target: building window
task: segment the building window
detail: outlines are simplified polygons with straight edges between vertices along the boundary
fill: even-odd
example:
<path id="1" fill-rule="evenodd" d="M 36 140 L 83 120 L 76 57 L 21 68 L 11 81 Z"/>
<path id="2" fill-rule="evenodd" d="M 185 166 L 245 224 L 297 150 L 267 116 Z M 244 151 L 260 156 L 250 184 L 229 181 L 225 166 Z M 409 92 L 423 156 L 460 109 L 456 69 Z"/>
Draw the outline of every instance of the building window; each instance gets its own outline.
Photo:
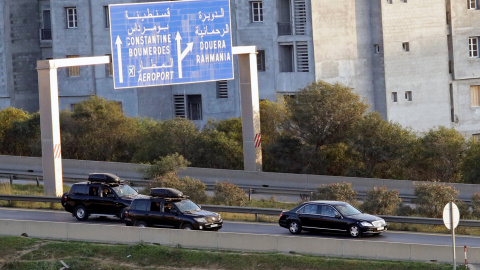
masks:
<path id="1" fill-rule="evenodd" d="M 397 92 L 392 92 L 391 99 L 392 97 L 392 102 L 398 102 Z"/>
<path id="2" fill-rule="evenodd" d="M 410 101 L 412 101 L 412 91 L 406 91 L 405 94 L 405 100 Z"/>
<path id="3" fill-rule="evenodd" d="M 189 95 L 187 96 L 188 110 L 188 119 L 193 120 L 202 120 L 202 104 L 201 95 Z"/>
<path id="4" fill-rule="evenodd" d="M 474 10 L 478 9 L 478 0 L 469 0 L 467 1 L 468 5 L 468 9 L 474 9 Z"/>
<path id="5" fill-rule="evenodd" d="M 472 85 L 474 86 L 470 86 L 471 100 L 471 105 L 472 107 L 476 107 L 480 106 L 480 85 Z"/>
<path id="6" fill-rule="evenodd" d="M 409 42 L 403 42 L 402 44 L 402 48 L 404 52 L 408 52 L 409 50 Z"/>
<path id="7" fill-rule="evenodd" d="M 469 55 L 471 58 L 478 57 L 479 57 L 478 46 L 478 37 L 469 37 Z"/>
<path id="8" fill-rule="evenodd" d="M 73 113 L 75 110 L 76 104 L 70 104 L 70 108 Z"/>
<path id="9" fill-rule="evenodd" d="M 254 22 L 263 22 L 263 6 L 261 1 L 257 1 L 253 2 L 249 2 L 251 3 L 251 21 Z"/>
<path id="10" fill-rule="evenodd" d="M 380 45 L 378 44 L 374 44 L 374 52 L 375 54 L 379 54 L 380 52 Z"/>
<path id="11" fill-rule="evenodd" d="M 392 4 L 392 0 L 387 0 L 387 4 Z"/>
<path id="12" fill-rule="evenodd" d="M 110 23 L 109 8 L 108 6 L 105 6 L 103 7 L 104 11 L 104 22 L 105 28 L 109 28 L 110 27 Z"/>
<path id="13" fill-rule="evenodd" d="M 280 66 L 279 68 L 280 72 L 294 72 L 294 67 L 293 65 L 294 61 L 293 57 L 294 57 L 293 51 L 294 53 L 293 47 L 294 46 L 290 44 L 286 44 L 284 45 L 280 45 L 279 48 L 279 62 Z"/>
<path id="14" fill-rule="evenodd" d="M 174 95 L 174 106 L 175 116 L 178 117 L 182 118 L 186 118 L 185 98 L 185 95 Z"/>
<path id="15" fill-rule="evenodd" d="M 74 7 L 69 7 L 71 8 L 66 8 L 67 20 L 67 28 L 77 28 L 77 9 Z"/>
<path id="16" fill-rule="evenodd" d="M 41 30 L 41 40 L 52 40 L 51 25 L 51 17 L 50 10 L 43 10 L 42 15 L 43 23 L 43 27 Z"/>
<path id="17" fill-rule="evenodd" d="M 266 70 L 265 63 L 265 51 L 263 50 L 258 50 L 257 53 L 257 70 L 260 71 L 264 71 Z"/>
<path id="18" fill-rule="evenodd" d="M 296 58 L 296 62 L 297 72 L 309 72 L 309 60 L 308 47 L 308 43 L 305 41 L 297 41 L 295 44 Z"/>
<path id="19" fill-rule="evenodd" d="M 191 120 L 202 120 L 202 104 L 201 95 L 174 95 L 175 116 L 182 118 L 187 118 Z"/>
<path id="20" fill-rule="evenodd" d="M 105 64 L 105 73 L 106 77 L 114 76 L 113 75 L 113 68 L 112 55 L 110 54 L 106 54 L 106 56 L 108 56 L 110 60 L 111 61 L 107 64 Z"/>
<path id="21" fill-rule="evenodd" d="M 407 3 L 407 0 L 401 0 L 402 3 Z"/>
<path id="22" fill-rule="evenodd" d="M 68 67 L 68 76 L 71 77 L 80 76 L 80 66 L 75 66 L 71 67 Z M 78 55 L 67 55 L 67 58 L 77 58 L 80 56 Z"/>
<path id="23" fill-rule="evenodd" d="M 221 80 L 223 81 L 218 81 L 216 82 L 217 98 L 228 98 L 228 84 L 226 80 Z"/>

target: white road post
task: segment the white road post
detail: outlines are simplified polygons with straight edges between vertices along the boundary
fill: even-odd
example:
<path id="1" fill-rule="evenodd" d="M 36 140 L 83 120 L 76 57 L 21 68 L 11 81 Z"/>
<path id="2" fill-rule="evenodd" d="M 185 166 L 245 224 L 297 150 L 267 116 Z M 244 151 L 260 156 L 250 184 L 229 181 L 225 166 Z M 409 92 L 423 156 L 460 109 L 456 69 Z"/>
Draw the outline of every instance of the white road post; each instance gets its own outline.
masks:
<path id="1" fill-rule="evenodd" d="M 258 76 L 256 56 L 256 46 L 237 46 L 232 48 L 233 54 L 238 56 L 241 98 L 242 131 L 243 135 L 244 167 L 244 171 L 262 171 L 262 160 L 261 143 L 260 120 L 259 99 L 258 84 Z"/>

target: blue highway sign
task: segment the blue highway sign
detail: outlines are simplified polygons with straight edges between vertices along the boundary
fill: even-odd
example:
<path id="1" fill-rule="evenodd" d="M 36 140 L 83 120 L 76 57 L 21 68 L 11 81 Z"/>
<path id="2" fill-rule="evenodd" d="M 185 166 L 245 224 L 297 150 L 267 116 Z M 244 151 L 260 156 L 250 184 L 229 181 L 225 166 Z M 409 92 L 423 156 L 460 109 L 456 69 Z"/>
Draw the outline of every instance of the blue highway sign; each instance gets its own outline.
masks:
<path id="1" fill-rule="evenodd" d="M 202 0 L 200 1 L 170 1 L 150 3 L 127 4 L 109 5 L 110 17 L 110 28 L 113 66 L 114 70 L 114 89 L 190 83 L 233 79 L 233 63 L 230 12 L 230 0 Z"/>

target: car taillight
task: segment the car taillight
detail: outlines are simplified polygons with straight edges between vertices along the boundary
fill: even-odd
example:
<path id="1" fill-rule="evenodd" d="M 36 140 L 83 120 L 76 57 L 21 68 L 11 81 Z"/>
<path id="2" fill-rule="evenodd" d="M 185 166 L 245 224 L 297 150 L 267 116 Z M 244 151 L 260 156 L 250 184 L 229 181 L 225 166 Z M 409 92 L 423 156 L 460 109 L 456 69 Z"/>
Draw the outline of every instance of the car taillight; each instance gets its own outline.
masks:
<path id="1" fill-rule="evenodd" d="M 281 212 L 280 217 L 284 216 L 283 215 L 283 212 Z"/>
<path id="2" fill-rule="evenodd" d="M 127 210 L 125 213 L 125 217 L 128 217 L 129 213 Z"/>

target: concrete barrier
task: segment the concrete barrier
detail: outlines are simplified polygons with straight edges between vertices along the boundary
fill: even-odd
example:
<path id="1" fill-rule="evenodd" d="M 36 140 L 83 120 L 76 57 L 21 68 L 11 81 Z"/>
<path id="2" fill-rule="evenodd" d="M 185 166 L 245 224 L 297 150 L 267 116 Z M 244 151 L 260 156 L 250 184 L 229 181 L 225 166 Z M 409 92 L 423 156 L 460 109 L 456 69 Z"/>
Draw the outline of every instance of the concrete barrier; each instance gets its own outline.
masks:
<path id="1" fill-rule="evenodd" d="M 365 239 L 351 240 L 326 238 L 270 235 L 239 233 L 192 231 L 156 228 L 142 228 L 112 225 L 103 225 L 83 223 L 72 223 L 0 219 L 0 235 L 19 236 L 24 232 L 30 237 L 41 238 L 99 242 L 133 244 L 142 242 L 159 244 L 167 246 L 175 246 L 180 245 L 187 248 L 195 248 L 229 250 L 264 252 L 275 252 L 286 253 L 293 252 L 305 254 L 351 258 L 386 260 L 415 261 L 425 262 L 434 261 L 452 263 L 452 247 L 448 246 L 382 242 Z M 480 248 L 468 247 L 469 264 L 480 264 Z M 456 246 L 457 262 L 463 255 L 463 246 Z"/>
<path id="2" fill-rule="evenodd" d="M 224 181 L 244 186 L 265 186 L 281 188 L 308 189 L 314 189 L 322 185 L 327 185 L 333 183 L 341 183 L 346 182 L 351 183 L 355 191 L 360 192 L 364 192 L 376 186 L 387 186 L 389 190 L 396 190 L 402 195 L 413 195 L 414 185 L 421 182 L 416 181 L 385 179 L 363 178 L 317 175 L 295 174 L 260 172 L 251 172 L 239 170 L 210 169 L 206 168 L 194 168 L 190 167 L 185 170 L 179 172 L 179 176 L 187 176 L 198 179 L 207 184 L 213 184 L 217 181 Z M 79 179 L 87 178 L 88 173 L 95 172 L 108 172 L 116 174 L 126 180 L 139 180 L 143 179 L 141 170 L 147 168 L 149 165 L 128 163 L 107 162 L 63 159 L 63 173 L 64 177 L 78 176 Z M 40 157 L 25 157 L 0 155 L 0 171 L 37 172 L 43 172 L 42 161 Z M 469 200 L 474 193 L 480 193 L 480 185 L 451 183 L 450 185 L 459 191 L 459 198 L 463 200 Z"/>

